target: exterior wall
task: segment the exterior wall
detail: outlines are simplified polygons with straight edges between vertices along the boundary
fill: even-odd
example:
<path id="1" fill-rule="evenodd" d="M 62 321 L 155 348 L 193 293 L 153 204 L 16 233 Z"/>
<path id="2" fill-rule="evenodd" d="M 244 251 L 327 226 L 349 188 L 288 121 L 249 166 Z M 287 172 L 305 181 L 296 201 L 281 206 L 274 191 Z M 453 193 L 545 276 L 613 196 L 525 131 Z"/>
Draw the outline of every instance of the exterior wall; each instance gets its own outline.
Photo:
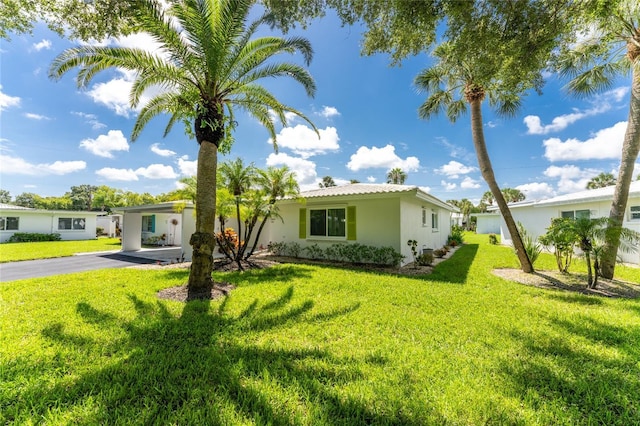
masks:
<path id="1" fill-rule="evenodd" d="M 403 264 L 409 263 L 413 261 L 411 247 L 406 243 L 410 240 L 417 240 L 417 245 L 418 253 L 421 253 L 423 249 L 436 249 L 445 245 L 451 232 L 451 216 L 450 212 L 429 203 L 423 202 L 414 198 L 402 199 L 401 206 L 401 228 L 400 237 L 401 253 L 405 256 Z M 438 229 L 432 228 L 432 213 L 438 214 Z M 423 207 L 426 212 L 426 223 L 423 225 L 422 217 Z"/>
<path id="2" fill-rule="evenodd" d="M 500 234 L 501 230 L 501 214 L 476 214 L 477 219 L 476 234 Z"/>
<path id="3" fill-rule="evenodd" d="M 15 233 L 59 233 L 62 240 L 87 240 L 96 238 L 96 213 L 91 213 L 74 211 L 64 212 L 58 211 L 30 210 L 7 210 L 0 212 L 0 216 L 5 217 L 19 217 L 18 230 L 0 231 L 0 242 L 8 241 L 11 236 Z M 63 218 L 81 219 L 85 221 L 85 226 L 83 230 L 78 229 L 62 230 L 58 230 L 58 219 Z"/>
<path id="4" fill-rule="evenodd" d="M 140 226 L 142 226 L 142 217 L 155 216 L 155 228 L 153 232 L 146 231 L 142 230 L 142 237 L 143 243 L 155 237 L 159 238 L 164 236 L 164 239 L 161 245 L 181 245 L 182 228 L 180 224 L 182 220 L 182 215 L 178 213 L 173 214 L 159 213 L 144 214 L 144 212 L 141 216 L 141 222 Z M 178 221 L 176 225 L 171 222 L 174 220 Z"/>
<path id="5" fill-rule="evenodd" d="M 110 237 L 117 237 L 116 224 L 121 228 L 123 219 L 122 220 L 122 215 L 116 214 L 111 214 L 113 215 L 98 216 L 96 220 L 96 226 L 103 228 L 105 233 Z"/>
<path id="6" fill-rule="evenodd" d="M 333 200 L 327 201 L 315 199 L 308 200 L 306 204 L 288 203 L 279 205 L 280 213 L 284 223 L 279 219 L 268 222 L 263 233 L 265 239 L 261 238 L 261 242 L 265 245 L 269 242 L 298 242 L 303 248 L 316 243 L 323 249 L 335 243 L 357 243 L 379 247 L 384 246 L 390 246 L 399 252 L 404 249 L 398 237 L 400 233 L 400 202 L 399 197 L 391 198 L 387 197 L 343 201 Z M 308 213 L 310 209 L 319 208 L 347 207 L 356 206 L 356 240 L 347 242 L 346 238 L 317 237 L 309 235 L 309 220 L 307 220 L 307 238 L 299 239 L 299 212 L 301 208 L 306 208 Z"/>
<path id="7" fill-rule="evenodd" d="M 574 203 L 563 205 L 546 206 L 542 205 L 517 208 L 512 208 L 512 214 L 516 222 L 521 222 L 529 233 L 535 238 L 546 233 L 546 230 L 550 225 L 552 218 L 561 217 L 561 211 L 590 210 L 590 215 L 592 218 L 603 217 L 608 217 L 611 205 L 611 201 L 599 201 L 601 202 L 579 203 Z M 640 206 L 640 197 L 630 197 L 628 204 L 623 226 L 636 231 L 640 233 L 640 220 L 631 220 L 630 215 L 630 206 Z M 625 253 L 619 250 L 618 255 L 624 262 L 640 264 L 640 254 L 638 251 L 630 253 Z M 512 241 L 505 224 L 501 218 L 501 240 L 503 244 L 512 245 Z"/>

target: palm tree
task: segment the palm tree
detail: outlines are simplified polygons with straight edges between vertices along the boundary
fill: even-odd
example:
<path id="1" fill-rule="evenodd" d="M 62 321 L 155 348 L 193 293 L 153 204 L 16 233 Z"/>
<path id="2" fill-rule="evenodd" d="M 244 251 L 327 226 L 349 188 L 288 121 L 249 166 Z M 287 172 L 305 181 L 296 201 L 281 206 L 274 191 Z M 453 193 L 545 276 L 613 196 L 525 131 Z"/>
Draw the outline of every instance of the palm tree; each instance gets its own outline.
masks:
<path id="1" fill-rule="evenodd" d="M 149 121 L 157 115 L 168 113 L 169 119 L 165 132 L 165 137 L 177 121 L 186 122 L 199 145 L 197 172 L 196 229 L 190 240 L 193 250 L 193 260 L 188 283 L 189 291 L 204 290 L 212 285 L 212 255 L 215 245 L 214 229 L 216 201 L 217 150 L 229 151 L 232 140 L 231 136 L 235 125 L 234 108 L 240 108 L 256 118 L 268 131 L 276 147 L 275 125 L 270 115 L 273 111 L 282 123 L 286 123 L 285 113 L 290 112 L 302 117 L 317 130 L 303 114 L 277 100 L 275 96 L 258 83 L 265 78 L 287 76 L 301 84 L 310 97 L 315 93 L 315 83 L 306 69 L 300 65 L 273 61 L 276 54 L 300 52 L 307 65 L 313 56 L 309 41 L 299 37 L 286 38 L 271 36 L 252 39 L 264 18 L 247 25 L 247 17 L 253 0 L 185 0 L 171 2 L 166 11 L 160 0 L 139 0 L 136 18 L 140 29 L 150 34 L 161 47 L 153 52 L 135 48 L 100 46 L 84 46 L 68 49 L 54 59 L 50 69 L 50 77 L 59 78 L 72 69 L 79 67 L 77 82 L 80 87 L 86 87 L 99 72 L 114 67 L 137 72 L 130 96 L 131 106 L 136 107 L 146 89 L 159 86 L 165 90 L 151 99 L 141 110 L 134 125 L 131 138 L 135 140 Z"/>
<path id="2" fill-rule="evenodd" d="M 242 237 L 242 222 L 241 218 L 240 207 L 242 200 L 242 196 L 251 188 L 254 183 L 256 175 L 256 167 L 252 164 L 245 166 L 241 158 L 237 158 L 236 160 L 223 163 L 219 168 L 221 184 L 228 189 L 235 199 L 238 238 Z M 237 259 L 238 267 L 241 269 L 240 258 Z"/>
<path id="3" fill-rule="evenodd" d="M 324 176 L 321 182 L 319 182 L 319 187 L 322 188 L 327 188 L 336 186 L 336 184 L 332 177 L 330 176 Z"/>
<path id="4" fill-rule="evenodd" d="M 586 185 L 586 189 L 594 189 L 601 188 L 609 186 L 612 186 L 616 184 L 616 180 L 612 173 L 605 173 L 603 172 L 598 175 L 592 178 Z"/>
<path id="5" fill-rule="evenodd" d="M 482 200 L 481 198 L 481 203 L 483 203 L 487 205 L 493 205 L 494 199 L 493 195 L 491 191 L 486 191 L 483 195 Z"/>
<path id="6" fill-rule="evenodd" d="M 407 177 L 407 174 L 401 169 L 396 167 L 396 168 L 391 169 L 387 174 L 387 183 L 390 184 L 396 184 L 403 185 Z"/>
<path id="7" fill-rule="evenodd" d="M 504 196 L 507 203 L 513 203 L 523 201 L 527 198 L 526 197 L 520 190 L 513 188 L 504 188 L 500 190 Z"/>
<path id="8" fill-rule="evenodd" d="M 279 168 L 269 167 L 265 170 L 259 169 L 256 181 L 260 191 L 268 199 L 268 204 L 264 212 L 264 216 L 256 234 L 253 245 L 248 253 L 245 257 L 246 260 L 252 255 L 256 248 L 259 238 L 268 219 L 277 214 L 276 200 L 289 196 L 297 196 L 299 193 L 299 185 L 295 178 L 295 173 L 290 170 L 286 165 Z"/>
<path id="9" fill-rule="evenodd" d="M 598 10 L 592 16 L 596 17 L 592 37 L 577 45 L 562 56 L 559 63 L 560 74 L 571 79 L 567 85 L 569 92 L 578 95 L 588 96 L 600 91 L 609 89 L 617 77 L 631 72 L 631 93 L 627 128 L 625 133 L 617 181 L 611 206 L 601 264 L 603 277 L 613 278 L 622 224 L 624 219 L 635 162 L 640 152 L 640 3 L 633 0 L 617 2 L 614 9 L 607 3 L 606 10 Z"/>

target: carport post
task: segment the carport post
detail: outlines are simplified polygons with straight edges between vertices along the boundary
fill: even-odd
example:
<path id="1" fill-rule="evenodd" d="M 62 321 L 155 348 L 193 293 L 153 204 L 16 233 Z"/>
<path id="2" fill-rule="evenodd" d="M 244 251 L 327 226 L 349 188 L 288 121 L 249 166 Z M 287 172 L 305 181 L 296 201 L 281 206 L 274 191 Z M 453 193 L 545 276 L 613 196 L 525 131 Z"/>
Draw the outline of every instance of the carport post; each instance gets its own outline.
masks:
<path id="1" fill-rule="evenodd" d="M 135 251 L 141 249 L 142 237 L 142 214 L 140 213 L 124 212 L 123 217 L 122 240 L 122 251 Z"/>

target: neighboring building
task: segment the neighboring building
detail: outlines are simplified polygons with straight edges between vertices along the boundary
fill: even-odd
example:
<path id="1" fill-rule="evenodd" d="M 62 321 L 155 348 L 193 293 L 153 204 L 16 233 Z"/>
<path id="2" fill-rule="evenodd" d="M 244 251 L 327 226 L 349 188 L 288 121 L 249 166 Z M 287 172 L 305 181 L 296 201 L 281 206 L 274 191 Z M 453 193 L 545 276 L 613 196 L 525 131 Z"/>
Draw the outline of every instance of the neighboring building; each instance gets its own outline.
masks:
<path id="1" fill-rule="evenodd" d="M 477 218 L 476 229 L 476 234 L 499 234 L 500 232 L 501 217 L 500 213 L 496 212 L 490 213 L 476 213 L 472 215 Z"/>
<path id="2" fill-rule="evenodd" d="M 351 242 L 380 247 L 389 245 L 405 256 L 404 263 L 410 262 L 412 258 L 408 240 L 417 240 L 419 249 L 429 248 L 434 249 L 444 246 L 451 232 L 451 214 L 458 209 L 423 191 L 416 186 L 385 184 L 350 184 L 302 192 L 298 197 L 305 200 L 302 204 L 296 199 L 286 199 L 278 201 L 279 213 L 283 220 L 275 219 L 266 225 L 259 242 L 265 245 L 269 242 L 297 242 L 303 247 L 316 243 L 323 248 L 337 242 Z"/>
<path id="3" fill-rule="evenodd" d="M 133 251 L 140 250 L 143 244 L 182 246 L 182 251 L 186 260 L 191 260 L 192 249 L 189 243 L 190 236 L 195 232 L 194 204 L 190 202 L 178 201 L 157 204 L 117 208 L 113 210 L 122 215 L 121 230 L 123 251 Z"/>
<path id="4" fill-rule="evenodd" d="M 97 219 L 96 226 L 103 229 L 103 233 L 108 236 L 113 238 L 115 237 L 119 237 L 121 233 L 122 223 L 122 215 L 116 214 L 111 214 L 107 215 L 98 216 Z"/>
<path id="5" fill-rule="evenodd" d="M 546 229 L 550 226 L 552 218 L 563 217 L 573 218 L 582 217 L 588 217 L 593 218 L 609 216 L 615 186 L 577 192 L 539 201 L 518 203 L 510 205 L 510 209 L 516 222 L 521 222 L 526 230 L 535 238 L 546 233 Z M 625 212 L 623 226 L 640 233 L 640 181 L 635 181 L 631 183 L 627 208 Z M 626 253 L 619 250 L 618 255 L 621 260 L 629 263 L 640 264 L 640 251 Z M 512 241 L 505 224 L 501 218 L 500 223 L 501 242 L 505 244 L 511 245 Z"/>
<path id="6" fill-rule="evenodd" d="M 84 240 L 96 238 L 96 217 L 102 212 L 74 211 L 59 211 L 32 209 L 13 205 L 0 203 L 0 242 L 6 242 L 15 233 L 38 233 L 49 234 L 56 233 L 60 234 L 62 240 Z"/>

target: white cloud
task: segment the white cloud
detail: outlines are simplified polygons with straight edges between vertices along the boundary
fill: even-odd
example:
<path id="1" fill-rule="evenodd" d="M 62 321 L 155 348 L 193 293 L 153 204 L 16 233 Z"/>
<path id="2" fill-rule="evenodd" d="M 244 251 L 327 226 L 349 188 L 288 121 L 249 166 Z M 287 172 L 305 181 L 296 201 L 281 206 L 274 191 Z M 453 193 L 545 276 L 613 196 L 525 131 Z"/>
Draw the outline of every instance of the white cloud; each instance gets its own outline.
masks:
<path id="1" fill-rule="evenodd" d="M 178 159 L 178 166 L 181 175 L 186 176 L 193 176 L 197 175 L 197 160 L 191 161 L 188 160 L 188 156 L 184 156 Z"/>
<path id="2" fill-rule="evenodd" d="M 533 115 L 526 116 L 523 121 L 528 129 L 527 134 L 546 134 L 563 130 L 575 122 L 584 118 L 597 115 L 613 109 L 612 102 L 618 103 L 625 97 L 629 90 L 629 87 L 621 87 L 604 93 L 594 99 L 592 108 L 582 111 L 575 109 L 573 113 L 561 115 L 552 119 L 551 124 L 543 125 L 540 117 Z"/>
<path id="3" fill-rule="evenodd" d="M 2 85 L 0 85 L 0 111 L 2 111 L 10 107 L 17 106 L 20 104 L 21 99 L 18 97 L 14 97 L 7 95 L 6 94 L 2 92 Z"/>
<path id="4" fill-rule="evenodd" d="M 431 191 L 431 187 L 425 186 L 420 186 L 419 188 L 423 191 L 427 193 L 430 193 Z"/>
<path id="5" fill-rule="evenodd" d="M 323 106 L 323 109 L 318 114 L 326 118 L 330 118 L 332 117 L 341 115 L 341 114 L 337 109 L 337 108 L 329 106 Z"/>
<path id="6" fill-rule="evenodd" d="M 466 166 L 459 162 L 453 160 L 448 163 L 435 170 L 436 174 L 442 174 L 447 176 L 450 178 L 459 178 L 460 175 L 467 174 L 476 171 L 477 169 L 476 167 Z"/>
<path id="7" fill-rule="evenodd" d="M 0 153 L 0 162 L 2 165 L 2 173 L 6 174 L 29 175 L 35 176 L 54 175 L 63 175 L 86 169 L 86 162 L 82 161 L 57 161 L 50 163 L 32 164 L 21 158 L 7 155 Z"/>
<path id="8" fill-rule="evenodd" d="M 481 185 L 480 185 L 478 181 L 466 176 L 460 184 L 461 189 L 475 189 L 480 188 Z"/>
<path id="9" fill-rule="evenodd" d="M 298 119 L 299 116 L 293 112 L 287 111 L 288 112 L 284 112 L 285 120 L 285 124 L 290 124 L 297 119 Z M 268 113 L 272 122 L 276 123 L 275 122 L 279 121 L 279 117 L 276 114 L 274 110 L 270 109 Z"/>
<path id="10" fill-rule="evenodd" d="M 30 119 L 35 120 L 39 120 L 37 121 L 44 120 L 50 120 L 50 118 L 46 116 L 33 113 L 25 113 L 24 116 Z"/>
<path id="11" fill-rule="evenodd" d="M 417 171 L 419 167 L 419 161 L 417 157 L 408 157 L 404 160 L 397 156 L 393 145 L 389 144 L 382 148 L 374 147 L 369 148 L 362 145 L 355 154 L 351 155 L 350 160 L 347 164 L 347 168 L 353 171 L 357 171 L 362 169 L 375 168 L 385 168 L 389 170 L 393 168 L 399 168 L 406 172 Z"/>
<path id="12" fill-rule="evenodd" d="M 167 149 L 163 149 L 159 147 L 160 143 L 153 143 L 150 148 L 152 152 L 160 156 L 166 157 L 170 157 L 176 155 L 176 152 Z"/>
<path id="13" fill-rule="evenodd" d="M 131 169 L 101 168 L 94 173 L 99 176 L 110 181 L 137 181 L 138 177 L 135 172 Z"/>
<path id="14" fill-rule="evenodd" d="M 85 149 L 95 155 L 108 158 L 114 158 L 112 152 L 117 151 L 129 151 L 129 145 L 121 130 L 111 130 L 105 135 L 101 135 L 94 139 L 86 139 L 82 141 L 79 146 Z"/>
<path id="15" fill-rule="evenodd" d="M 377 179 L 376 178 L 372 176 L 369 176 L 366 178 L 367 182 L 372 183 L 376 182 Z"/>
<path id="16" fill-rule="evenodd" d="M 450 183 L 443 180 L 441 180 L 441 185 L 444 187 L 445 191 L 452 191 L 457 188 L 457 184 L 455 183 Z"/>
<path id="17" fill-rule="evenodd" d="M 79 112 L 71 112 L 71 114 L 84 118 L 86 123 L 91 125 L 92 129 L 97 130 L 101 129 L 106 127 L 106 124 L 102 123 L 98 120 L 96 115 Z"/>
<path id="18" fill-rule="evenodd" d="M 132 110 L 129 103 L 129 96 L 133 81 L 134 75 L 122 72 L 121 78 L 116 78 L 104 83 L 98 83 L 93 85 L 91 89 L 87 93 L 95 103 L 101 104 L 112 110 L 117 114 L 128 118 Z"/>
<path id="19" fill-rule="evenodd" d="M 46 39 L 43 39 L 43 40 L 37 43 L 35 43 L 31 46 L 37 51 L 39 51 L 43 49 L 50 49 L 52 45 L 51 41 Z"/>
<path id="20" fill-rule="evenodd" d="M 304 158 L 308 158 L 314 155 L 324 154 L 330 151 L 336 151 L 340 148 L 338 142 L 340 139 L 338 136 L 336 128 L 332 127 L 328 127 L 324 129 L 319 129 L 320 138 L 311 128 L 304 125 L 297 125 L 294 127 L 284 127 L 277 136 L 277 143 L 280 148 L 287 148 Z M 272 144 L 272 139 L 269 139 L 267 143 Z"/>
<path id="21" fill-rule="evenodd" d="M 550 166 L 544 171 L 544 175 L 554 179 L 558 179 L 557 186 L 558 192 L 565 193 L 581 191 L 585 190 L 587 184 L 590 179 L 599 174 L 602 170 L 594 169 L 582 169 L 574 165 L 565 165 L 561 167 L 555 166 Z"/>
<path id="22" fill-rule="evenodd" d="M 545 148 L 545 157 L 550 161 L 567 161 L 597 159 L 617 159 L 621 157 L 622 146 L 627 125 L 627 122 L 619 122 L 612 127 L 603 129 L 598 131 L 590 138 L 584 141 L 573 138 L 568 139 L 564 142 L 557 138 L 552 138 L 542 141 Z"/>
<path id="23" fill-rule="evenodd" d="M 544 199 L 552 197 L 556 194 L 552 186 L 545 182 L 534 182 L 516 186 L 516 189 L 520 190 L 526 197 L 526 200 L 530 201 Z"/>
<path id="24" fill-rule="evenodd" d="M 316 180 L 317 179 L 316 164 L 313 162 L 303 158 L 295 157 L 290 156 L 284 153 L 271 153 L 266 160 L 266 166 L 280 166 L 285 165 L 289 167 L 296 175 L 297 180 L 302 189 L 313 184 L 317 187 Z"/>
<path id="25" fill-rule="evenodd" d="M 135 170 L 135 174 L 149 179 L 172 179 L 178 177 L 178 176 L 170 165 L 152 164 L 145 168 L 139 168 Z"/>

